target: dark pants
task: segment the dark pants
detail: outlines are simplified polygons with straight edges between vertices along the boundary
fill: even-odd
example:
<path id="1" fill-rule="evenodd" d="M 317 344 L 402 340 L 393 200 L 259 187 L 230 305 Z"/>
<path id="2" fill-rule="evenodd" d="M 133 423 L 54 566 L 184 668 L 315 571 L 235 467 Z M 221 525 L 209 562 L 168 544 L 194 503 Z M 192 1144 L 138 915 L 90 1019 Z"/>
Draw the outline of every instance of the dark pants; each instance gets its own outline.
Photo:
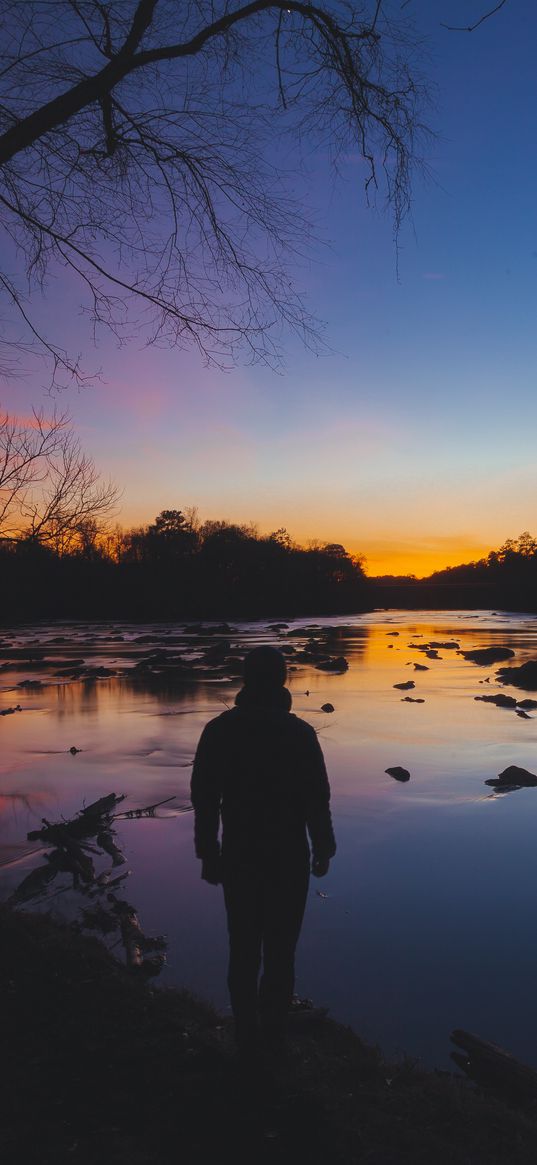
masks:
<path id="1" fill-rule="evenodd" d="M 225 871 L 223 884 L 228 926 L 230 949 L 228 984 L 239 1044 L 255 1039 L 258 1017 L 269 1034 L 277 1036 L 283 1032 L 286 1015 L 293 996 L 295 951 L 303 919 L 309 883 L 309 863 L 302 863 L 270 871 L 249 866 L 233 867 Z M 262 957 L 263 961 L 262 978 L 257 986 Z"/>

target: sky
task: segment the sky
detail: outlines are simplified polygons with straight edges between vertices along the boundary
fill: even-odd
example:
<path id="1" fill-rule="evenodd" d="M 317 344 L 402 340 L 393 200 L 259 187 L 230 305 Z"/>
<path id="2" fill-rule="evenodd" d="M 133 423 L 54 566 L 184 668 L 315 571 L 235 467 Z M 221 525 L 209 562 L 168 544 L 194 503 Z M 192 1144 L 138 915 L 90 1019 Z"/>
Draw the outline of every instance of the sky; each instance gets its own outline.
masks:
<path id="1" fill-rule="evenodd" d="M 126 527 L 151 521 L 161 509 L 197 506 L 201 517 L 256 523 L 263 534 L 284 526 L 294 539 L 337 542 L 366 557 L 368 574 L 413 572 L 420 577 L 442 567 L 475 559 L 526 529 L 537 535 L 535 435 L 537 431 L 537 77 L 533 60 L 537 38 L 537 7 L 532 0 L 512 0 L 471 34 L 447 31 L 440 23 L 466 24 L 487 10 L 487 0 L 414 0 L 411 6 L 425 41 L 422 68 L 436 87 L 428 119 L 437 136 L 427 147 L 428 178 L 415 178 L 411 215 L 403 225 L 396 252 L 390 215 L 364 205 L 359 154 L 348 156 L 336 182 L 323 151 L 309 157 L 308 194 L 325 240 L 297 276 L 313 313 L 322 320 L 326 349 L 318 356 L 288 337 L 283 370 L 241 365 L 228 372 L 204 368 L 197 352 L 140 346 L 134 339 L 121 350 L 106 336 L 92 352 L 84 321 L 75 310 L 78 288 L 68 279 L 53 281 L 39 310 L 45 320 L 69 320 L 69 340 L 90 367 L 103 369 L 93 387 L 62 392 L 58 405 L 69 409 L 85 449 L 122 490 L 117 519 Z M 10 411 L 25 415 L 31 405 L 50 407 L 39 370 L 0 385 L 0 401 Z"/>

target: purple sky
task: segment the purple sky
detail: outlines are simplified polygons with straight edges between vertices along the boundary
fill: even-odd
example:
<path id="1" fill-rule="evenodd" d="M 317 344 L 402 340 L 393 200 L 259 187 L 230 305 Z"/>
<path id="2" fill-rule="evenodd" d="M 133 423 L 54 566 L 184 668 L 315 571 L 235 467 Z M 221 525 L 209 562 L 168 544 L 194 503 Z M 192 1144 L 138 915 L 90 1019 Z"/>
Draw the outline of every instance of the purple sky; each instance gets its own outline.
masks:
<path id="1" fill-rule="evenodd" d="M 53 280 L 38 311 L 46 325 L 67 327 L 70 347 L 82 351 L 87 367 L 102 366 L 102 379 L 91 388 L 62 394 L 59 405 L 70 409 L 85 448 L 124 491 L 118 519 L 125 525 L 150 521 L 160 509 L 198 505 L 200 516 L 257 522 L 265 533 L 284 525 L 299 542 L 312 538 L 341 542 L 367 556 L 370 572 L 413 570 L 417 574 L 478 556 L 528 527 L 535 534 L 537 385 L 536 71 L 537 7 L 532 0 L 513 0 L 471 35 L 445 31 L 439 22 L 464 23 L 486 10 L 486 4 L 453 0 L 415 0 L 410 7 L 429 42 L 423 67 L 438 88 L 429 120 L 438 137 L 428 148 L 429 180 L 416 179 L 412 213 L 400 234 L 398 274 L 389 216 L 365 207 L 358 156 L 350 155 L 336 184 L 322 153 L 309 157 L 308 197 L 330 246 L 319 248 L 297 276 L 313 312 L 325 322 L 326 353 L 316 357 L 289 337 L 283 373 L 257 366 L 221 372 L 204 368 L 197 353 L 140 347 L 134 339 L 121 350 L 106 336 L 92 352 L 74 280 Z M 32 372 L 1 389 L 2 404 L 20 415 L 44 403 L 41 374 Z"/>

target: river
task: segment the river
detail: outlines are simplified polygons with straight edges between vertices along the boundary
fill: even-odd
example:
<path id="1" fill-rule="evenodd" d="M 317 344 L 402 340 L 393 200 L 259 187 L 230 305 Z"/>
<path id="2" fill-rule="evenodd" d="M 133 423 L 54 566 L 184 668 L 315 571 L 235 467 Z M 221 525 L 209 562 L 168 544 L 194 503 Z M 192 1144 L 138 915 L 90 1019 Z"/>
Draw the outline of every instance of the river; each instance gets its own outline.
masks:
<path id="1" fill-rule="evenodd" d="M 525 698 L 537 694 L 499 685 L 496 664 L 485 668 L 463 657 L 461 651 L 497 646 L 513 649 L 515 666 L 537 657 L 537 616 L 482 611 L 414 612 L 388 610 L 362 615 L 315 620 L 314 639 L 326 625 L 349 667 L 340 675 L 292 658 L 308 639 L 304 621 L 291 621 L 278 633 L 263 622 L 236 624 L 230 631 L 181 625 L 61 624 L 4 628 L 0 633 L 0 712 L 21 708 L 0 718 L 0 896 L 6 899 L 44 857 L 25 836 L 45 819 L 57 821 L 109 792 L 127 795 L 121 809 L 135 809 L 174 797 L 150 817 L 117 820 L 117 841 L 126 856 L 124 894 L 135 906 L 145 933 L 167 935 L 169 955 L 157 982 L 187 986 L 227 1013 L 225 920 L 220 889 L 202 883 L 192 844 L 192 815 L 188 810 L 190 771 L 196 743 L 204 723 L 232 703 L 241 681 L 222 662 L 199 668 L 207 650 L 227 640 L 221 659 L 264 641 L 296 649 L 288 656 L 294 711 L 315 726 L 328 764 L 338 853 L 324 881 L 313 880 L 297 960 L 297 989 L 391 1055 L 406 1053 L 428 1065 L 449 1066 L 449 1031 L 461 1026 L 497 1043 L 537 1068 L 537 1018 L 533 999 L 537 977 L 537 787 L 502 793 L 484 783 L 512 764 L 537 770 L 537 712 L 523 715 L 474 698 L 502 691 Z M 72 917 L 78 908 L 71 876 L 62 873 L 30 907 L 50 908 L 60 917 Z M 166 651 L 192 664 L 192 671 L 153 666 Z M 411 775 L 403 784 L 385 773 L 390 766 L 403 766 Z M 103 669 L 101 674 L 82 674 L 87 666 Z M 412 680 L 415 686 L 406 690 L 393 687 Z M 328 701 L 335 711 L 320 711 Z"/>

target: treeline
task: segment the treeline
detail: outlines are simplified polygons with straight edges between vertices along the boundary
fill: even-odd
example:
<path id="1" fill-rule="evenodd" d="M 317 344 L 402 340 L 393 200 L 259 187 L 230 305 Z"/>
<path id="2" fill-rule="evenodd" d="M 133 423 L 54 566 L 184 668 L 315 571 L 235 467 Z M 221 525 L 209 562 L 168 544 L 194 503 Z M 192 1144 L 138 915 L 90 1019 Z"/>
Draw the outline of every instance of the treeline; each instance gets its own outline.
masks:
<path id="1" fill-rule="evenodd" d="M 434 572 L 427 578 L 385 576 L 371 581 L 373 588 L 372 593 L 375 606 L 391 606 L 415 609 L 424 608 L 494 608 L 533 612 L 537 611 L 537 540 L 527 531 L 515 539 L 507 539 L 499 549 L 491 551 L 485 558 Z"/>
<path id="2" fill-rule="evenodd" d="M 284 528 L 263 537 L 252 527 L 221 521 L 197 522 L 196 514 L 167 509 L 146 527 L 124 532 L 118 528 L 104 533 L 86 526 L 83 539 L 70 548 L 61 550 L 34 538 L 6 539 L 0 546 L 2 620 L 52 618 L 152 620 L 246 618 L 359 612 L 371 608 L 370 588 L 361 563 L 338 544 L 315 545 L 305 548 L 294 543 Z"/>
<path id="3" fill-rule="evenodd" d="M 341 544 L 314 544 L 304 547 L 294 542 L 284 528 L 261 536 L 255 527 L 211 520 L 199 523 L 196 511 L 165 510 L 148 526 L 127 530 L 106 528 L 86 518 L 77 525 L 76 536 L 56 541 L 29 533 L 0 540 L 0 619 L 4 624 L 19 620 L 66 618 L 82 619 L 157 620 L 252 618 L 350 614 L 378 608 L 495 608 L 537 611 L 537 541 L 526 531 L 480 560 L 437 571 L 427 578 L 384 576 L 380 578 L 366 578 L 362 558 L 351 556 Z"/>
<path id="4" fill-rule="evenodd" d="M 485 590 L 489 594 L 493 604 L 504 609 L 537 611 L 537 540 L 526 530 L 517 539 L 507 539 L 499 549 L 490 552 L 484 559 L 435 572 L 428 581 L 434 584 L 475 590 Z"/>

